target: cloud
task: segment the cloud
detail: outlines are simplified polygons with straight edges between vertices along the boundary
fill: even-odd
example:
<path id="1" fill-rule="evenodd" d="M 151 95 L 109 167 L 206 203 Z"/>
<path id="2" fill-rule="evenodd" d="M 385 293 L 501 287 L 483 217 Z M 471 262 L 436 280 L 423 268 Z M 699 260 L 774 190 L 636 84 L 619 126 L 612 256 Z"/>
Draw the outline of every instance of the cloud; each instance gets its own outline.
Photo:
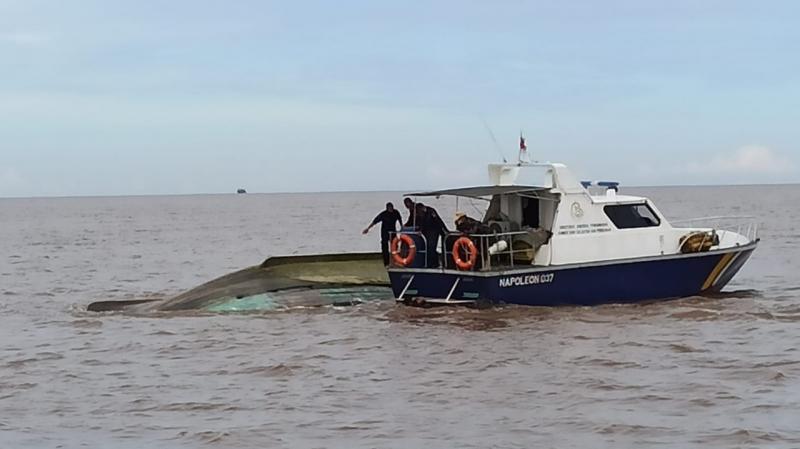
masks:
<path id="1" fill-rule="evenodd" d="M 39 46 L 47 43 L 50 39 L 48 35 L 42 33 L 28 32 L 11 32 L 9 33 L 4 33 L 0 34 L 0 43 L 8 43 L 19 46 L 30 47 Z"/>
<path id="2" fill-rule="evenodd" d="M 756 145 L 748 145 L 739 148 L 731 153 L 714 155 L 709 161 L 692 161 L 685 165 L 685 172 L 692 174 L 783 174 L 793 172 L 795 167 L 792 161 L 782 156 L 766 146 Z"/>

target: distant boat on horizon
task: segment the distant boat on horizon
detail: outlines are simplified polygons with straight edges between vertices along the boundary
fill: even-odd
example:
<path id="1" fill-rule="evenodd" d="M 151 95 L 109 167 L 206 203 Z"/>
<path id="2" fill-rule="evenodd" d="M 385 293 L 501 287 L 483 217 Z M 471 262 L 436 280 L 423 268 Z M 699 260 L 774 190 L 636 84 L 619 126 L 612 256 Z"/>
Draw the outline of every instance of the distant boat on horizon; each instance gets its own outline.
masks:
<path id="1" fill-rule="evenodd" d="M 238 189 L 237 190 L 237 194 L 245 194 L 247 193 L 245 189 L 241 188 L 240 188 Z"/>

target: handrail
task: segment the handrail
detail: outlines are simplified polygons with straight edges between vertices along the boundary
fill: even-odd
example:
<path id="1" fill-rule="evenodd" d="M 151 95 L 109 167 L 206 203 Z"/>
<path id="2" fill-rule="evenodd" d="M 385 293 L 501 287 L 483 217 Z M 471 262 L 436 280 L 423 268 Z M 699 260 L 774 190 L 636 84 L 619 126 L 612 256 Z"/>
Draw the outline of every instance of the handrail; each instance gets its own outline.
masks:
<path id="1" fill-rule="evenodd" d="M 669 223 L 672 225 L 678 224 L 672 228 L 681 230 L 687 226 L 694 224 L 694 227 L 700 227 L 696 224 L 706 223 L 710 229 L 718 232 L 723 236 L 730 232 L 743 236 L 750 242 L 756 241 L 758 237 L 759 224 L 758 217 L 741 215 L 737 216 L 718 216 L 702 217 L 678 220 Z"/>
<path id="2" fill-rule="evenodd" d="M 688 223 L 700 221 L 714 220 L 741 219 L 750 219 L 754 220 L 759 218 L 755 216 L 743 215 L 732 215 L 730 216 L 716 216 L 700 217 L 685 219 L 673 220 L 669 220 L 669 224 L 682 223 Z"/>
<path id="3" fill-rule="evenodd" d="M 510 231 L 508 232 L 503 232 L 484 234 L 470 233 L 466 234 L 467 235 L 471 237 L 478 237 L 482 238 L 489 237 L 510 236 L 517 235 L 523 235 L 528 234 L 528 231 Z M 452 231 L 447 233 L 448 236 L 454 235 L 466 235 L 463 232 L 456 231 Z"/>
<path id="4" fill-rule="evenodd" d="M 447 246 L 448 237 L 452 237 L 466 235 L 471 239 L 477 243 L 480 258 L 479 263 L 472 269 L 478 271 L 485 271 L 490 270 L 499 262 L 504 266 L 514 267 L 516 262 L 515 257 L 520 254 L 527 253 L 532 248 L 514 249 L 514 242 L 516 237 L 530 234 L 530 231 L 522 231 L 514 231 L 485 234 L 466 234 L 462 232 L 452 232 L 448 233 L 442 243 L 444 247 L 442 252 L 445 257 L 445 262 L 444 266 L 452 265 L 451 261 L 453 257 L 452 248 Z M 505 249 L 492 249 L 493 245 L 498 245 L 501 241 L 506 243 Z M 504 260 L 509 265 L 505 265 L 502 261 Z"/>

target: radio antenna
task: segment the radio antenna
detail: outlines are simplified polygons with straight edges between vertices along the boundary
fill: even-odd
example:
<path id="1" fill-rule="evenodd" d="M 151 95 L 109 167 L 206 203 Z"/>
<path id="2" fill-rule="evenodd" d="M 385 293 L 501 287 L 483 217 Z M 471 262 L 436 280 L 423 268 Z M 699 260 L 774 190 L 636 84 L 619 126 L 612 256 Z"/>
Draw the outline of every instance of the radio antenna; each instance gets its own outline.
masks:
<path id="1" fill-rule="evenodd" d="M 507 163 L 507 160 L 492 130 L 486 120 L 482 117 L 482 121 L 486 129 L 489 134 L 491 139 L 503 162 L 503 163 Z"/>

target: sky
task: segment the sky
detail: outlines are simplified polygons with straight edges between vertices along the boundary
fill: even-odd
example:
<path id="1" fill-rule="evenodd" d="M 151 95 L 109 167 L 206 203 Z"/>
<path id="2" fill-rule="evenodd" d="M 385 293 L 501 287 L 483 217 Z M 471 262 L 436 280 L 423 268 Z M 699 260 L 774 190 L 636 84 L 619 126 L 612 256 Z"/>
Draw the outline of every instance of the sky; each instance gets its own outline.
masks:
<path id="1" fill-rule="evenodd" d="M 406 191 L 487 183 L 486 164 L 517 157 L 519 133 L 523 132 L 533 159 L 566 162 L 580 179 L 616 180 L 628 185 L 737 184 L 800 182 L 800 1 L 675 0 L 668 2 L 622 1 L 343 1 L 74 0 L 68 1 L 0 0 L 0 197 L 201 193 L 232 192 L 241 187 L 253 192 L 384 190 Z"/>

